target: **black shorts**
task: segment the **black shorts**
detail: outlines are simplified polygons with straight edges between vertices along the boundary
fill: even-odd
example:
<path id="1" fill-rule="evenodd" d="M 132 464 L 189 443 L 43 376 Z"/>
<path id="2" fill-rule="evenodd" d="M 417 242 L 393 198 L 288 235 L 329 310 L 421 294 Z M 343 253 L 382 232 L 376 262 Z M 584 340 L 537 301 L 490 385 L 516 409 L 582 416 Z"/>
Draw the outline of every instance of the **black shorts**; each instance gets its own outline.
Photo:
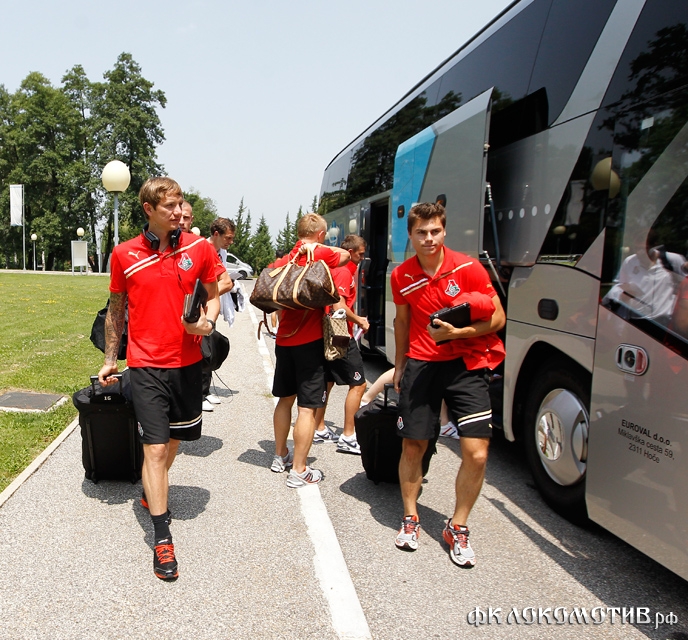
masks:
<path id="1" fill-rule="evenodd" d="M 441 402 L 444 398 L 450 416 L 456 425 L 461 437 L 491 438 L 492 433 L 492 415 L 488 388 L 489 384 L 488 369 L 482 369 L 467 371 L 462 358 L 449 361 L 428 362 L 409 358 L 400 384 L 398 434 L 406 438 L 420 440 L 429 440 L 439 435 Z"/>
<path id="2" fill-rule="evenodd" d="M 165 369 L 148 367 L 130 368 L 132 398 L 137 419 L 140 438 L 144 444 L 163 444 L 169 442 L 170 438 L 185 441 L 197 440 L 201 437 L 202 419 L 202 366 L 200 362 L 185 367 Z"/>
<path id="3" fill-rule="evenodd" d="M 351 338 L 349 344 L 346 356 L 333 361 L 325 361 L 325 374 L 327 382 L 333 382 L 341 386 L 358 386 L 366 384 L 362 356 L 356 341 Z"/>
<path id="4" fill-rule="evenodd" d="M 319 408 L 324 406 L 327 398 L 327 388 L 325 379 L 324 366 L 325 360 L 323 338 L 315 341 L 301 345 L 293 346 L 284 346 L 276 345 L 275 350 L 276 362 L 272 393 L 275 397 L 284 397 L 297 396 L 297 406 L 307 408 Z"/>

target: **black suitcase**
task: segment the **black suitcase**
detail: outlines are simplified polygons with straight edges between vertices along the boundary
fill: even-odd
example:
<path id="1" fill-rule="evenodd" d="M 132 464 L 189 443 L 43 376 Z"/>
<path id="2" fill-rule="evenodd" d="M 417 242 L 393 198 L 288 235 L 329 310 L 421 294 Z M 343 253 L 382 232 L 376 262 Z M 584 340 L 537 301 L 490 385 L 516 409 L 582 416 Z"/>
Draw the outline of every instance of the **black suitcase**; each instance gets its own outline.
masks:
<path id="1" fill-rule="evenodd" d="M 358 410 L 354 418 L 356 435 L 361 451 L 361 460 L 368 479 L 372 480 L 376 485 L 382 482 L 399 484 L 398 469 L 402 448 L 402 438 L 397 435 L 398 408 L 395 402 L 388 400 L 389 391 L 394 388 L 392 384 L 386 384 L 384 388 L 384 400 L 376 399 Z M 423 476 L 427 474 L 432 456 L 436 451 L 437 436 L 429 442 L 422 464 Z"/>
<path id="2" fill-rule="evenodd" d="M 91 386 L 83 389 L 73 394 L 73 403 L 78 410 L 82 439 L 82 460 L 86 477 L 95 483 L 103 479 L 128 480 L 135 484 L 140 478 L 143 459 L 143 449 L 137 433 L 137 423 L 132 403 L 128 397 L 128 370 L 118 375 L 119 387 L 101 388 L 97 381 L 97 376 L 91 376 Z"/>

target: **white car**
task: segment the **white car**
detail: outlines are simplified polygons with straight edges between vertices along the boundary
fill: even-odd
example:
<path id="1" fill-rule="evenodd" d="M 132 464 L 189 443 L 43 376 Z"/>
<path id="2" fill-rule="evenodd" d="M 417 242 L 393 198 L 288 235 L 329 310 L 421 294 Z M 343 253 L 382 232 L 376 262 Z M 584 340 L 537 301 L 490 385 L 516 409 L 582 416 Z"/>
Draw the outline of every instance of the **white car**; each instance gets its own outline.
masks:
<path id="1" fill-rule="evenodd" d="M 251 266 L 237 258 L 234 254 L 227 252 L 226 257 L 227 267 L 230 274 L 236 273 L 238 279 L 246 279 L 252 277 L 253 273 L 253 270 Z"/>

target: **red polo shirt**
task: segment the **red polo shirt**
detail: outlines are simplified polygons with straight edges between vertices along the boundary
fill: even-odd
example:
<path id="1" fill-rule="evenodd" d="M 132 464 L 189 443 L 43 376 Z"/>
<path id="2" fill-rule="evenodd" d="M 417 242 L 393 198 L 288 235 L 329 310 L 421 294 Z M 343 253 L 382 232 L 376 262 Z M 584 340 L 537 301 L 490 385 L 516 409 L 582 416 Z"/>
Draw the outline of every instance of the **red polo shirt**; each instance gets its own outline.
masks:
<path id="1" fill-rule="evenodd" d="M 468 301 L 471 305 L 471 318 L 473 322 L 489 319 L 494 312 L 494 304 L 491 300 L 496 294 L 487 273 L 478 260 L 444 247 L 444 260 L 436 275 L 432 278 L 424 272 L 417 257 L 410 258 L 394 269 L 391 276 L 391 287 L 395 304 L 410 306 L 409 344 L 408 357 L 425 361 L 447 361 L 462 357 L 468 370 L 486 367 L 492 369 L 504 359 L 504 349 L 501 341 L 494 333 L 474 338 L 449 340 L 446 344 L 437 345 L 426 329 L 431 314 L 445 307 L 450 307 Z"/>
<path id="2" fill-rule="evenodd" d="M 276 344 L 280 346 L 295 346 L 315 341 L 323 337 L 322 325 L 323 309 L 305 310 L 307 311 L 284 309 L 281 312 L 280 321 L 276 338 Z M 331 270 L 339 265 L 340 255 L 327 247 L 320 245 L 315 248 L 314 255 L 315 260 L 322 260 Z M 288 255 L 276 260 L 272 266 L 278 267 L 287 263 L 298 251 L 303 243 L 300 239 Z M 305 265 L 307 257 L 303 255 L 296 261 L 300 265 Z"/>
<path id="3" fill-rule="evenodd" d="M 110 291 L 114 293 L 127 293 L 129 308 L 127 364 L 132 367 L 178 368 L 198 362 L 201 358 L 200 343 L 201 337 L 186 333 L 181 321 L 185 293 L 192 293 L 197 277 L 204 283 L 213 282 L 225 270 L 217 254 L 205 239 L 189 233 L 182 233 L 179 246 L 173 250 L 168 246 L 164 252 L 151 249 L 150 244 L 142 234 L 115 247 L 112 255 Z"/>

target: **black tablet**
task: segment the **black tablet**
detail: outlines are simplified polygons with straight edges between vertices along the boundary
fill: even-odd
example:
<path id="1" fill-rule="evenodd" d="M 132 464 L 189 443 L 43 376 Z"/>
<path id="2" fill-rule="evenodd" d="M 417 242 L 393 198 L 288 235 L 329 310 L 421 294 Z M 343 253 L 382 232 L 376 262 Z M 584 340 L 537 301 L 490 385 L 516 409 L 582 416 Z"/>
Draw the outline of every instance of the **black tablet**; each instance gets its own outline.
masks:
<path id="1" fill-rule="evenodd" d="M 462 328 L 471 325 L 470 304 L 467 302 L 451 307 L 446 307 L 437 311 L 430 315 L 430 324 L 435 327 L 434 320 L 437 319 L 446 322 L 457 328 Z M 445 340 L 436 343 L 443 344 L 449 341 Z"/>
<path id="2" fill-rule="evenodd" d="M 195 284 L 193 293 L 185 295 L 183 314 L 184 320 L 189 323 L 195 323 L 199 320 L 202 306 L 206 304 L 208 297 L 206 289 L 200 279 L 197 279 Z"/>

